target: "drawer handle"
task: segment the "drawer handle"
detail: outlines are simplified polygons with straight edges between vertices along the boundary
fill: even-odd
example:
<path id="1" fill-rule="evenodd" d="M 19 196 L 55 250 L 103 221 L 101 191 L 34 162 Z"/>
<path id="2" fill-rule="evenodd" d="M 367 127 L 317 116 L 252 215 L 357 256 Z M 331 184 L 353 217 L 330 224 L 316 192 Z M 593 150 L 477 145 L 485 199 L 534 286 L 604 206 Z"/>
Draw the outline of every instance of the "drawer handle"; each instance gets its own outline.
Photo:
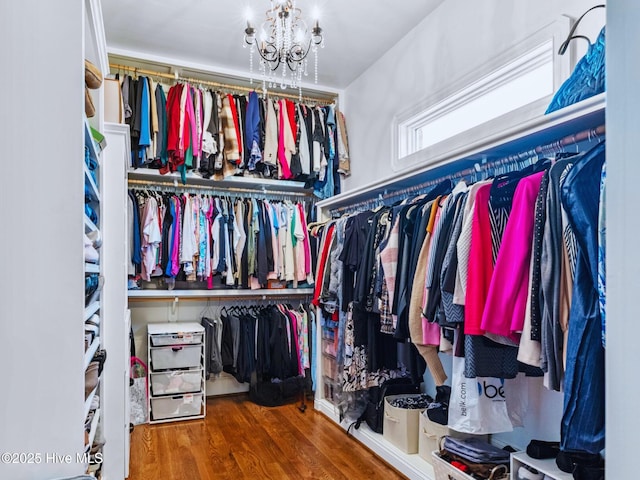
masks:
<path id="1" fill-rule="evenodd" d="M 172 351 L 177 352 L 183 349 L 183 347 L 172 347 Z"/>

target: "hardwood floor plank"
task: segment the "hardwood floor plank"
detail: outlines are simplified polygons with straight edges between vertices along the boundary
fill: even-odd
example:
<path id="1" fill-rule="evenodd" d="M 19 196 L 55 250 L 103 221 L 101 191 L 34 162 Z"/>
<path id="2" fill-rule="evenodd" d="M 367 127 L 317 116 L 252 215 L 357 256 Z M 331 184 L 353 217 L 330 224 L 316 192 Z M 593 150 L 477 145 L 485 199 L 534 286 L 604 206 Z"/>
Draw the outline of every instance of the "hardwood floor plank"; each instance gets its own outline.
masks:
<path id="1" fill-rule="evenodd" d="M 322 415 L 309 407 L 304 414 L 293 404 L 276 407 L 263 407 L 250 402 L 246 395 L 229 397 L 212 397 L 207 400 L 207 415 L 205 419 L 155 425 L 140 425 L 135 428 L 131 438 L 130 480 L 148 480 L 156 477 L 165 480 L 309 479 L 328 480 L 380 479 L 388 480 L 405 478 L 398 473 Z"/>

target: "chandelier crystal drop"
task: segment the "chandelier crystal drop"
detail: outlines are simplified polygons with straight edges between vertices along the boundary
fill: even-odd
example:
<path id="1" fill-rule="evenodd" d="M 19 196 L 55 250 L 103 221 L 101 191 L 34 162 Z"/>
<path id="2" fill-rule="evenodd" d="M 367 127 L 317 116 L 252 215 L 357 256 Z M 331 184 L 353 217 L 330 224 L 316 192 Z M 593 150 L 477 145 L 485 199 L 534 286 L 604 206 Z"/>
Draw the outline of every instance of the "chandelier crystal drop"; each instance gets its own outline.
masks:
<path id="1" fill-rule="evenodd" d="M 270 86 L 279 84 L 282 89 L 289 87 L 296 88 L 301 92 L 301 85 L 302 77 L 308 75 L 308 66 L 307 57 L 312 50 L 314 55 L 315 77 L 316 84 L 318 76 L 318 47 L 323 48 L 324 42 L 322 31 L 317 20 L 310 31 L 303 19 L 301 10 L 297 8 L 295 0 L 270 0 L 270 8 L 266 13 L 266 19 L 258 29 L 254 28 L 248 20 L 243 42 L 250 47 L 250 66 L 251 82 L 253 82 L 253 53 L 254 47 L 260 56 L 259 63 L 259 71 L 262 76 L 263 92 L 265 94 L 267 83 Z"/>

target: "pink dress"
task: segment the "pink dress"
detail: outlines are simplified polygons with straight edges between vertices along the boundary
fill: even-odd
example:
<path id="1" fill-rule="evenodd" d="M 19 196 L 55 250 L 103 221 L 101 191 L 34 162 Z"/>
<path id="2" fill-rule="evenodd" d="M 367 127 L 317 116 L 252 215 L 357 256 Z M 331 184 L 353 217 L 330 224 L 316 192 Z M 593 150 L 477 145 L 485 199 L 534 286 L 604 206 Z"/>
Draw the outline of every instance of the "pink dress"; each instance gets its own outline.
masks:
<path id="1" fill-rule="evenodd" d="M 483 335 L 484 331 L 481 327 L 483 313 L 493 271 L 491 231 L 489 213 L 489 203 L 491 184 L 487 184 L 479 188 L 477 192 L 472 224 L 471 243 L 468 264 L 467 287 L 465 298 L 465 316 L 464 333 L 468 335 Z"/>

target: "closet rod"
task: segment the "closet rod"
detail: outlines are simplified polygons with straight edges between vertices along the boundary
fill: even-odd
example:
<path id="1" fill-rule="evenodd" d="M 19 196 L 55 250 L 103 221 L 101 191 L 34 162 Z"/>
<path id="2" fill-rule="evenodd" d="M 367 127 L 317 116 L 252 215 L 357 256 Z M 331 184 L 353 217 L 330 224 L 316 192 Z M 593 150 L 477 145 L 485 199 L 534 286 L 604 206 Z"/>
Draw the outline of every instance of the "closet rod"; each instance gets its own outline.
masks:
<path id="1" fill-rule="evenodd" d="M 195 84 L 205 85 L 230 91 L 247 92 L 258 91 L 254 88 L 205 80 L 188 77 L 177 76 L 170 74 L 159 72 L 153 70 L 143 69 L 131 66 L 110 63 L 110 71 L 124 70 L 138 74 L 169 79 L 175 81 L 182 81 Z M 301 97 L 296 94 L 292 94 L 269 91 L 266 95 L 292 99 L 297 101 L 301 98 L 305 101 L 321 105 L 326 105 L 336 101 L 337 95 L 332 93 L 329 98 L 321 98 L 306 96 Z"/>
<path id="2" fill-rule="evenodd" d="M 169 182 L 156 182 L 144 180 L 129 179 L 128 182 L 129 186 L 140 186 L 152 189 L 155 187 L 159 187 L 166 188 L 170 190 L 180 190 L 184 191 L 189 190 L 201 190 L 209 192 L 216 192 L 223 196 L 233 193 L 262 194 L 266 196 L 271 195 L 305 197 L 312 197 L 311 193 L 303 192 L 293 192 L 273 190 L 257 190 L 248 188 L 228 187 L 216 187 L 197 185 L 179 185 Z"/>
<path id="3" fill-rule="evenodd" d="M 543 155 L 560 151 L 565 147 L 573 145 L 583 141 L 598 138 L 606 133 L 606 128 L 604 124 L 595 128 L 588 129 L 562 138 L 558 140 L 545 145 L 538 146 L 530 150 L 511 155 L 482 164 L 476 164 L 475 168 L 470 168 L 442 177 L 426 181 L 416 185 L 388 193 L 381 194 L 376 198 L 370 198 L 354 204 L 339 207 L 329 210 L 332 215 L 347 211 L 354 211 L 370 205 L 379 204 L 383 204 L 385 200 L 410 194 L 417 194 L 422 192 L 426 189 L 434 186 L 446 179 L 461 179 L 470 176 L 476 175 L 480 170 L 507 164 L 533 156 L 538 155 Z"/>

